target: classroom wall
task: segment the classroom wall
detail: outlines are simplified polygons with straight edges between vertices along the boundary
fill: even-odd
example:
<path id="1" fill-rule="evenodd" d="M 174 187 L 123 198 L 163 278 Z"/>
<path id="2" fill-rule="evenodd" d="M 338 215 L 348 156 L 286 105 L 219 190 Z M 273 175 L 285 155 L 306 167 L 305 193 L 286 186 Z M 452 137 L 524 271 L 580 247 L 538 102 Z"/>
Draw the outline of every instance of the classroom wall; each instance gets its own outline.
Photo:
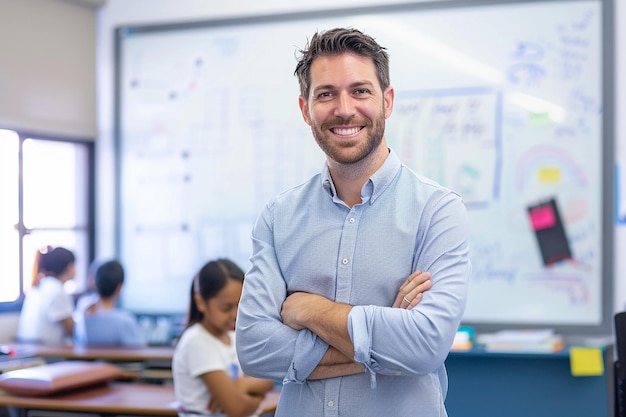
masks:
<path id="1" fill-rule="evenodd" d="M 0 0 L 0 127 L 23 130 L 28 132 L 91 140 L 96 137 L 95 56 L 95 9 L 87 1 L 51 0 Z"/>

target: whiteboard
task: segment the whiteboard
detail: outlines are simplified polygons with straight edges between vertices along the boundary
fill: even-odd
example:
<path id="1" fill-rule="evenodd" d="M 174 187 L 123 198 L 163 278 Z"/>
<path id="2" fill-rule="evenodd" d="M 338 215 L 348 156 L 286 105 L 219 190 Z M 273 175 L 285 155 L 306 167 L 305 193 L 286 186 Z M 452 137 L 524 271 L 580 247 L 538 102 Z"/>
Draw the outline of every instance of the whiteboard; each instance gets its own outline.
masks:
<path id="1" fill-rule="evenodd" d="M 387 141 L 409 167 L 460 193 L 467 205 L 470 222 L 472 271 L 465 323 L 552 326 L 606 326 L 609 239 L 606 224 L 606 154 L 610 141 L 603 127 L 607 111 L 603 74 L 603 1 L 484 3 L 477 5 L 409 5 L 202 22 L 184 24 L 118 28 L 116 32 L 117 74 L 117 129 L 120 196 L 118 219 L 119 254 L 129 275 L 123 298 L 124 307 L 140 312 L 185 312 L 191 278 L 206 260 L 226 256 L 248 269 L 251 249 L 250 231 L 260 210 L 271 197 L 306 180 L 322 168 L 324 159 L 299 111 L 297 79 L 293 76 L 296 52 L 315 31 L 340 26 L 356 27 L 375 37 L 390 52 L 392 84 L 397 92 L 394 111 L 387 123 Z M 551 261 L 542 258 L 541 227 L 558 219 L 566 256 Z M 530 210 L 549 201 L 555 204 L 546 218 L 544 209 L 533 218 Z"/>

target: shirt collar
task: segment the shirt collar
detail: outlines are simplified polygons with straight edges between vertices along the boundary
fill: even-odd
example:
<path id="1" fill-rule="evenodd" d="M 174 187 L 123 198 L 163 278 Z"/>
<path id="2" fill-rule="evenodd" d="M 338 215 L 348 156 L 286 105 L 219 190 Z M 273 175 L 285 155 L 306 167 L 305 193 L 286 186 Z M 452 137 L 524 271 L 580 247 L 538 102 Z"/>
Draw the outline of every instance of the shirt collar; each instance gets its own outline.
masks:
<path id="1" fill-rule="evenodd" d="M 389 154 L 382 166 L 369 178 L 364 185 L 361 192 L 362 200 L 371 204 L 378 198 L 391 183 L 397 174 L 401 166 L 401 162 L 393 149 L 389 148 Z M 330 174 L 327 162 L 325 162 L 321 175 L 322 186 L 327 193 L 332 197 L 336 196 L 336 190 Z"/>

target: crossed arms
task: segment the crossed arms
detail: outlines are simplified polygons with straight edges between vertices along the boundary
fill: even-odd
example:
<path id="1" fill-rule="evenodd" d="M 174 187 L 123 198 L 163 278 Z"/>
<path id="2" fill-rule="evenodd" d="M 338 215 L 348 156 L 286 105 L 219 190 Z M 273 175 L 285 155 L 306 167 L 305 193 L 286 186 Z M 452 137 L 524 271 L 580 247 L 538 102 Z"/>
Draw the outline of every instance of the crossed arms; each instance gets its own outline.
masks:
<path id="1" fill-rule="evenodd" d="M 296 330 L 307 328 L 317 335 L 329 344 L 329 348 L 318 365 L 309 376 L 308 379 L 322 379 L 359 373 L 364 371 L 363 366 L 353 360 L 354 354 L 354 347 L 348 331 L 348 316 L 353 306 L 332 301 L 322 296 L 303 292 L 295 292 L 287 297 L 282 307 L 281 316 L 284 324 Z M 432 286 L 430 273 L 417 271 L 410 275 L 400 288 L 392 307 L 397 308 L 411 309 L 421 301 L 424 292 Z"/>

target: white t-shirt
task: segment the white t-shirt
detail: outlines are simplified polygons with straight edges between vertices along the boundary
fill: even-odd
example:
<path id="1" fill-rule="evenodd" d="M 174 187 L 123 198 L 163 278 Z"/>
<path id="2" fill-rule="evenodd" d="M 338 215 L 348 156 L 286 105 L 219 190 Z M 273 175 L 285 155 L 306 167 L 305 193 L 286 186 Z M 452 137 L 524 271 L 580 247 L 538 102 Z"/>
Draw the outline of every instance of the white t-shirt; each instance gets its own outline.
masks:
<path id="1" fill-rule="evenodd" d="M 206 330 L 200 323 L 196 323 L 184 331 L 175 348 L 172 363 L 173 378 L 177 402 L 188 411 L 208 413 L 207 409 L 210 398 L 210 392 L 200 376 L 208 372 L 222 370 L 233 378 L 237 378 L 242 375 L 240 369 L 235 348 L 235 332 L 229 332 L 231 342 L 229 346 L 225 344 Z"/>
<path id="2" fill-rule="evenodd" d="M 30 289 L 25 298 L 20 315 L 17 333 L 18 340 L 22 342 L 33 342 L 47 344 L 61 344 L 71 339 L 71 335 L 66 335 L 61 320 L 72 317 L 73 307 L 72 297 L 64 291 L 63 284 L 55 277 L 47 276 L 40 281 L 38 286 Z"/>

